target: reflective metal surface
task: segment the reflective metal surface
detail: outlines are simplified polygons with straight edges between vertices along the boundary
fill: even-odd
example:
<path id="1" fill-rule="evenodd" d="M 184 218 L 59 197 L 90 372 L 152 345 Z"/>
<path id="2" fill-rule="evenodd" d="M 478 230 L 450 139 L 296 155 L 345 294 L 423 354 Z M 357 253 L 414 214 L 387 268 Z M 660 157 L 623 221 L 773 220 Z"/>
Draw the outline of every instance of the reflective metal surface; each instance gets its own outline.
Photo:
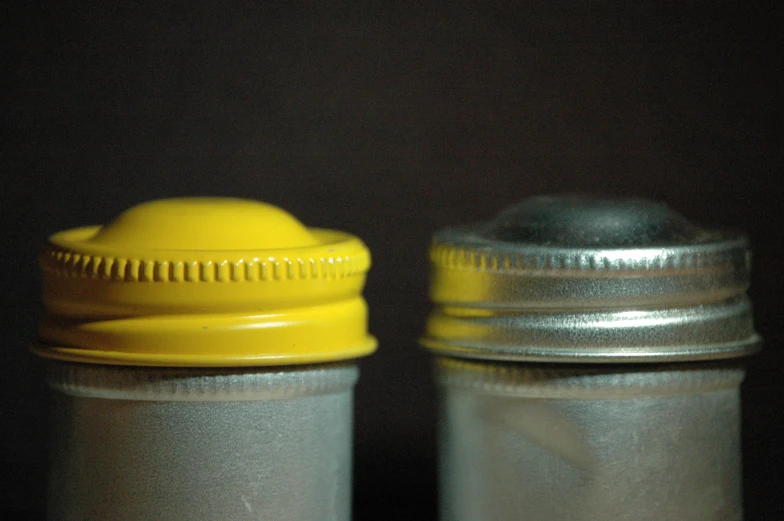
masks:
<path id="1" fill-rule="evenodd" d="M 582 369 L 576 367 L 478 363 L 442 358 L 439 362 L 439 379 L 442 386 L 441 453 L 441 519 L 445 521 L 738 521 L 742 519 L 741 486 L 739 385 L 744 372 L 736 366 L 699 364 L 681 368 L 648 366 Z"/>
<path id="2" fill-rule="evenodd" d="M 750 301 L 745 297 L 738 297 L 724 302 L 682 307 L 559 311 L 522 313 L 496 312 L 474 315 L 464 310 L 438 309 L 429 317 L 427 346 L 441 354 L 502 360 L 612 362 L 623 362 L 718 359 L 734 357 L 756 351 L 759 347 L 760 338 L 754 333 Z"/>
<path id="3" fill-rule="evenodd" d="M 227 520 L 349 521 L 350 517 L 353 386 L 359 373 L 354 365 L 346 364 L 260 369 L 183 369 L 118 367 L 52 362 L 49 380 L 55 390 L 52 461 L 48 502 L 48 519 L 53 521 L 90 520 L 135 521 Z"/>
<path id="4" fill-rule="evenodd" d="M 432 267 L 431 296 L 437 307 L 430 320 L 423 343 L 429 347 L 458 356 L 539 361 L 633 361 L 653 358 L 689 360 L 746 355 L 758 349 L 759 339 L 753 328 L 751 308 L 745 294 L 749 281 L 750 255 L 745 237 L 737 231 L 701 229 L 668 207 L 647 200 L 567 196 L 531 198 L 506 210 L 491 222 L 442 230 L 434 235 L 431 257 Z"/>
<path id="5" fill-rule="evenodd" d="M 437 354 L 442 393 L 440 444 L 441 517 L 443 521 L 735 521 L 742 520 L 739 387 L 744 371 L 735 359 L 759 349 L 760 340 L 754 329 L 751 304 L 746 295 L 750 272 L 750 252 L 742 232 L 701 228 L 664 205 L 646 200 L 578 196 L 534 197 L 501 212 L 493 221 L 436 232 L 431 250 L 431 295 L 434 305 L 422 343 Z"/>

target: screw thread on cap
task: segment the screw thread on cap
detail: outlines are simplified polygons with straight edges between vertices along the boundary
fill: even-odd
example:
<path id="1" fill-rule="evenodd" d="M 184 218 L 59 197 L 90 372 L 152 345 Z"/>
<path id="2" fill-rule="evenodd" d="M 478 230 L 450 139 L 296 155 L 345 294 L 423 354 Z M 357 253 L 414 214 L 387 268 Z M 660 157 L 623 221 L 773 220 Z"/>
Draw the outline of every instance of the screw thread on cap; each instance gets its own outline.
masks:
<path id="1" fill-rule="evenodd" d="M 455 356 L 507 360 L 619 362 L 708 359 L 741 356 L 757 349 L 760 341 L 753 328 L 750 302 L 745 294 L 749 283 L 751 257 L 746 237 L 737 231 L 700 228 L 663 204 L 641 199 L 624 199 L 569 195 L 530 198 L 501 212 L 494 221 L 446 229 L 435 234 L 430 254 L 432 270 L 430 294 L 437 307 L 430 319 L 423 343 L 434 350 Z"/>

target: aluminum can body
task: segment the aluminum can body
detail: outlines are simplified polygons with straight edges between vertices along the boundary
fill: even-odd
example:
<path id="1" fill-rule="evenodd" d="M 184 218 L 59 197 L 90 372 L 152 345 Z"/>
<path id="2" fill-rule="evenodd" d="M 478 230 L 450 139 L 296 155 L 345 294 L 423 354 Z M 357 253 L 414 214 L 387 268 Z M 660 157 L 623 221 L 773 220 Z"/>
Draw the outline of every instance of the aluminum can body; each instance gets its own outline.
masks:
<path id="1" fill-rule="evenodd" d="M 440 483 L 444 521 L 553 521 L 557 520 L 588 521 L 611 519 L 620 521 L 691 520 L 739 521 L 742 517 L 740 442 L 740 385 L 744 372 L 738 365 L 697 365 L 688 368 L 650 367 L 588 369 L 544 368 L 523 364 L 468 363 L 442 357 L 438 362 L 438 376 L 442 395 L 440 437 Z"/>
<path id="2" fill-rule="evenodd" d="M 740 423 L 740 386 L 744 377 L 743 358 L 757 350 L 761 341 L 754 330 L 751 303 L 746 295 L 750 270 L 748 241 L 740 231 L 699 227 L 665 205 L 642 199 L 568 195 L 533 197 L 503 211 L 490 222 L 448 228 L 435 234 L 431 251 L 431 297 L 435 305 L 422 341 L 436 356 L 440 401 L 440 504 L 442 521 L 738 521 L 742 519 L 742 489 Z"/>
<path id="3" fill-rule="evenodd" d="M 48 518 L 53 521 L 99 520 L 132 521 L 162 520 L 271 519 L 286 521 L 318 520 L 343 521 L 350 520 L 352 412 L 353 388 L 358 372 L 354 364 L 328 364 L 290 368 L 257 368 L 220 370 L 122 367 L 52 362 L 48 379 L 55 392 L 53 411 L 53 443 L 48 498 Z"/>
<path id="4" fill-rule="evenodd" d="M 338 230 L 309 227 L 281 208 L 258 201 L 219 197 L 184 197 L 145 202 L 126 210 L 107 223 L 64 230 L 53 234 L 39 256 L 45 312 L 33 350 L 47 362 L 49 386 L 53 389 L 52 446 L 47 505 L 49 521 L 195 521 L 204 520 L 349 521 L 351 506 L 353 394 L 358 375 L 357 360 L 375 351 L 376 341 L 367 331 L 368 309 L 362 294 L 371 255 L 359 238 Z"/>

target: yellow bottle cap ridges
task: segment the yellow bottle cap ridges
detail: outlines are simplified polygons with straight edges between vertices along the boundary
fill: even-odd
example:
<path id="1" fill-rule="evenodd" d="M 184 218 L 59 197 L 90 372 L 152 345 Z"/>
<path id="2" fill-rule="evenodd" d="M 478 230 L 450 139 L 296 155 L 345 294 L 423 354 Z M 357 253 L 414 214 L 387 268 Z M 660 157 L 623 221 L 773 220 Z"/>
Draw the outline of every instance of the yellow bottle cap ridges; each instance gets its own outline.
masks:
<path id="1" fill-rule="evenodd" d="M 345 360 L 374 352 L 376 341 L 367 331 L 367 306 L 361 295 L 370 262 L 370 252 L 358 238 L 340 231 L 308 228 L 282 209 L 261 202 L 228 198 L 178 198 L 147 202 L 131 208 L 107 225 L 71 229 L 54 234 L 41 255 L 46 313 L 34 351 L 44 357 L 92 363 L 171 366 L 236 366 L 297 364 Z"/>

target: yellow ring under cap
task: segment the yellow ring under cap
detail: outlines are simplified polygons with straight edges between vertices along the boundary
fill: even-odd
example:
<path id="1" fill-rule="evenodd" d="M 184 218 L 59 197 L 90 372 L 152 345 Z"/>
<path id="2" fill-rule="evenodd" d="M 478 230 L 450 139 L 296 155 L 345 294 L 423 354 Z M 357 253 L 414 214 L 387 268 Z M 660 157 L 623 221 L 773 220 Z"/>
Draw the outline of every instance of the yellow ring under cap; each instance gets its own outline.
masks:
<path id="1" fill-rule="evenodd" d="M 361 293 L 370 263 L 369 251 L 358 238 L 339 231 L 308 228 L 279 208 L 259 202 L 226 198 L 184 198 L 155 201 L 131 208 L 108 225 L 67 230 L 53 235 L 42 255 L 44 302 L 47 310 L 34 351 L 41 356 L 75 361 L 112 364 L 192 366 L 277 365 L 345 360 L 374 352 L 376 341 L 367 333 L 367 309 Z"/>

